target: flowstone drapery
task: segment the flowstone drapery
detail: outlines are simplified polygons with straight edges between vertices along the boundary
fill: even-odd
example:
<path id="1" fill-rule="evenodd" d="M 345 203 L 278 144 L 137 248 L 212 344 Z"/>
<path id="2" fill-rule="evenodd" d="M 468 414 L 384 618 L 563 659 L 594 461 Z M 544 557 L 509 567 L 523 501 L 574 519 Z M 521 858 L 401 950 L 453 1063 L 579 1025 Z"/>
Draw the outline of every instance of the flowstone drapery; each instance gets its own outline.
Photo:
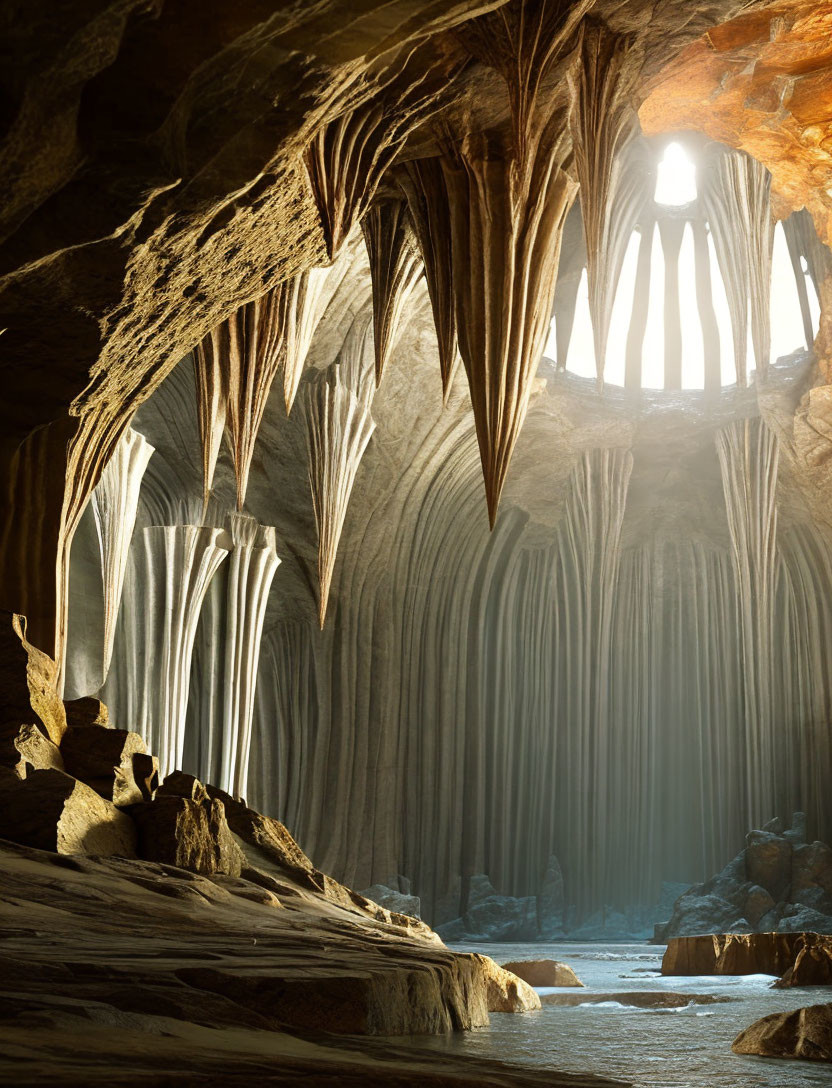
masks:
<path id="1" fill-rule="evenodd" d="M 106 679 L 112 657 L 116 626 L 143 477 L 154 448 L 138 431 L 127 428 L 92 495 L 91 503 L 98 537 L 101 560 L 104 607 L 103 630 L 103 666 L 102 679 Z"/>
<path id="2" fill-rule="evenodd" d="M 200 610 L 211 580 L 228 553 L 230 542 L 223 530 L 206 526 L 188 525 L 149 526 L 140 533 L 134 546 L 136 553 L 136 584 L 146 595 L 142 601 L 135 600 L 133 643 L 135 655 L 133 663 L 134 682 L 139 688 L 135 716 L 129 724 L 143 736 L 150 750 L 159 756 L 161 777 L 182 766 L 192 653 Z"/>
<path id="3" fill-rule="evenodd" d="M 763 820 L 768 800 L 773 795 L 775 767 L 773 760 L 772 737 L 775 594 L 777 570 L 777 518 L 776 495 L 779 457 L 777 438 L 762 420 L 737 421 L 717 432 L 716 441 L 722 475 L 739 606 L 744 681 L 748 804 L 752 821 Z"/>

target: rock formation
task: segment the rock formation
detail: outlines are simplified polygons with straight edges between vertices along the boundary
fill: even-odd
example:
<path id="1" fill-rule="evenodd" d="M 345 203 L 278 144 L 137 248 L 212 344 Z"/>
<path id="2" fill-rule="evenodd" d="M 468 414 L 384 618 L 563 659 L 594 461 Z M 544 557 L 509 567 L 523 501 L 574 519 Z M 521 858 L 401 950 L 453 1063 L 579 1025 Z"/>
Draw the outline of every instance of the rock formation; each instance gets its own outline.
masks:
<path id="1" fill-rule="evenodd" d="M 764 1017 L 740 1033 L 732 1044 L 732 1050 L 739 1055 L 753 1055 L 772 1058 L 791 1058 L 815 1061 L 832 1061 L 832 1006 L 825 1004 L 802 1008 L 790 1013 L 777 1013 Z"/>
<path id="2" fill-rule="evenodd" d="M 794 933 L 806 930 L 832 934 L 832 848 L 821 842 L 806 843 L 805 839 L 806 823 L 804 813 L 794 813 L 791 830 L 784 831 L 780 819 L 771 820 L 762 830 L 751 831 L 747 836 L 745 848 L 713 878 L 689 889 L 676 901 L 670 921 L 657 927 L 657 939 L 723 932 Z"/>

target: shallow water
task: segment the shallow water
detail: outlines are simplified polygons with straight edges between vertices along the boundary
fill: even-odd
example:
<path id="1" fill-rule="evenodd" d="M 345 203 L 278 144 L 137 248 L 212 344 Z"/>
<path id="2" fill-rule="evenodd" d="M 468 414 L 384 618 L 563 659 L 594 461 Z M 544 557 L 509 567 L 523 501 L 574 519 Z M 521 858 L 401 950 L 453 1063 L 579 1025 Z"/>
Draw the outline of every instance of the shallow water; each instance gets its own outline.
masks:
<path id="1" fill-rule="evenodd" d="M 808 1062 L 741 1057 L 732 1053 L 731 1042 L 742 1029 L 765 1015 L 832 1000 L 832 989 L 770 990 L 772 976 L 736 976 L 662 977 L 659 971 L 663 947 L 640 944 L 559 944 L 455 945 L 457 951 L 482 951 L 500 963 L 512 960 L 554 958 L 570 964 L 589 990 L 595 993 L 655 990 L 731 997 L 730 1002 L 707 1005 L 691 1005 L 676 1009 L 642 1009 L 610 1003 L 572 1007 L 544 1006 L 540 1011 L 520 1015 L 492 1014 L 489 1028 L 432 1039 L 408 1040 L 412 1044 L 540 1067 L 617 1077 L 640 1088 L 812 1088 L 832 1085 L 832 1067 Z"/>

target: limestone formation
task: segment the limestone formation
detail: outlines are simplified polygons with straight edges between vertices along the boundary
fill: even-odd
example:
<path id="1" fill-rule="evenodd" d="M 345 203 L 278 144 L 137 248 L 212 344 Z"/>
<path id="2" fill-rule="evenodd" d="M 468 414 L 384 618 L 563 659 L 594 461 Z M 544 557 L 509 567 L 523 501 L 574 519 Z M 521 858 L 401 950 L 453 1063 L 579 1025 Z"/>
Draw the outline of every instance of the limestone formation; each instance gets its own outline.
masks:
<path id="1" fill-rule="evenodd" d="M 0 794 L 0 837 L 29 846 L 64 854 L 79 854 L 127 857 L 135 857 L 136 833 L 130 818 L 88 786 L 56 768 L 30 770 L 24 780 L 13 783 L 4 782 Z"/>
<path id="2" fill-rule="evenodd" d="M 362 227 L 370 263 L 373 291 L 373 309 L 376 385 L 380 382 L 408 303 L 423 270 L 410 224 L 406 204 L 403 200 L 374 202 L 362 221 Z"/>
<path id="3" fill-rule="evenodd" d="M 832 974 L 831 937 L 812 933 L 764 933 L 753 934 L 727 934 L 671 938 L 662 961 L 662 975 L 742 975 L 759 973 L 782 976 L 776 987 L 786 987 L 804 985 L 828 985 Z"/>
<path id="4" fill-rule="evenodd" d="M 287 413 L 291 411 L 307 356 L 316 327 L 337 284 L 337 276 L 334 268 L 311 268 L 299 274 L 283 289 L 285 311 L 283 377 L 284 400 Z"/>
<path id="5" fill-rule="evenodd" d="M 451 252 L 451 227 L 447 193 L 441 164 L 437 157 L 404 163 L 398 179 L 407 199 L 410 218 L 421 254 L 436 332 L 443 397 L 447 401 L 460 359 L 457 343 L 456 322 L 452 284 L 453 268 Z"/>
<path id="6" fill-rule="evenodd" d="M 122 436 L 93 493 L 91 501 L 99 542 L 104 596 L 104 651 L 102 681 L 106 678 L 111 662 L 118 613 L 136 517 L 141 481 L 154 448 L 140 433 L 129 427 Z"/>
<path id="7" fill-rule="evenodd" d="M 604 24 L 587 19 L 582 23 L 579 64 L 573 74 L 575 99 L 573 117 L 576 168 L 580 185 L 580 201 L 585 238 L 588 286 L 594 338 L 596 369 L 599 381 L 603 380 L 610 320 L 619 276 L 629 238 L 648 195 L 644 176 L 633 169 L 635 158 L 627 168 L 626 147 L 638 130 L 631 96 L 633 79 L 638 70 L 632 41 L 617 38 Z"/>
<path id="8" fill-rule="evenodd" d="M 203 507 L 207 506 L 211 490 L 228 414 L 228 390 L 226 376 L 226 358 L 229 351 L 226 326 L 219 326 L 194 348 L 194 368 L 197 399 L 197 414 L 202 454 L 203 492 Z"/>
<path id="9" fill-rule="evenodd" d="M 564 12 L 559 6 L 528 8 L 515 0 L 502 11 L 480 18 L 465 35 L 466 46 L 482 61 L 496 68 L 507 84 L 512 124 L 509 144 L 498 151 L 484 139 L 468 138 L 451 146 L 442 161 L 451 213 L 452 280 L 459 347 L 469 383 L 484 476 L 489 522 L 493 528 L 511 457 L 527 411 L 532 385 L 546 339 L 553 304 L 562 228 L 576 189 L 564 168 L 570 153 L 569 140 L 558 124 L 558 105 L 542 104 L 536 89 L 557 70 L 568 35 L 582 12 L 583 4 Z"/>
<path id="10" fill-rule="evenodd" d="M 548 987 L 580 987 L 584 985 L 577 977 L 573 969 L 564 963 L 549 959 L 542 960 L 514 961 L 502 965 L 504 969 L 516 975 L 535 988 Z"/>
<path id="11" fill-rule="evenodd" d="M 150 526 L 140 534 L 137 561 L 147 585 L 153 587 L 153 598 L 148 602 L 145 614 L 134 618 L 134 668 L 138 671 L 143 663 L 147 671 L 139 702 L 136 727 L 152 752 L 158 753 L 162 775 L 181 765 L 193 646 L 200 609 L 213 576 L 228 553 L 222 530 L 203 526 Z"/>
<path id="12" fill-rule="evenodd" d="M 764 377 L 769 364 L 770 348 L 769 311 L 773 225 L 770 206 L 770 175 L 765 167 L 744 153 L 716 147 L 709 153 L 702 190 L 702 197 L 730 306 L 737 380 L 744 385 L 747 374 L 747 333 L 750 326 L 757 371 Z"/>
<path id="13" fill-rule="evenodd" d="M 764 1017 L 742 1031 L 733 1042 L 732 1049 L 736 1054 L 776 1058 L 791 1058 L 812 1061 L 832 1062 L 832 1004 L 822 1004 L 798 1009 L 789 1013 L 775 1013 Z"/>
<path id="14" fill-rule="evenodd" d="M 371 395 L 365 373 L 360 370 L 363 340 L 359 332 L 357 352 L 358 365 L 353 366 L 349 359 L 316 376 L 306 388 L 307 443 L 309 463 L 309 480 L 318 535 L 319 622 L 323 629 L 338 546 L 355 478 L 363 455 L 375 428 L 370 412 Z"/>

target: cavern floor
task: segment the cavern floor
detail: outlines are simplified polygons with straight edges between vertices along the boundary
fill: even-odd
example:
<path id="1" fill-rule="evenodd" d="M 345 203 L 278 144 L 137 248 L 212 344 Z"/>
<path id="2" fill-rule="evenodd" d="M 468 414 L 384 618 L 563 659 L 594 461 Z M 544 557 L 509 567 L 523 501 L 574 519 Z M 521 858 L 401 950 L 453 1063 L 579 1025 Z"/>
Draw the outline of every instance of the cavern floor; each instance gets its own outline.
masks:
<path id="1" fill-rule="evenodd" d="M 2 842 L 0 848 L 3 879 L 0 918 L 4 939 L 0 956 L 0 1082 L 11 1085 L 144 1085 L 193 1084 L 358 1086 L 459 1085 L 600 1088 L 622 1083 L 588 1075 L 563 1075 L 454 1054 L 427 1054 L 386 1040 L 303 1030 L 294 1035 L 283 1030 L 287 1019 L 312 1024 L 319 1017 L 332 1028 L 350 1032 L 343 1010 L 360 1009 L 367 990 L 375 990 L 391 1009 L 397 1002 L 414 1007 L 437 979 L 446 1009 L 465 1006 L 454 994 L 468 983 L 453 967 L 461 961 L 441 945 L 371 919 L 349 918 L 341 907 L 304 894 L 288 880 L 278 895 L 243 879 L 197 877 L 182 870 L 146 862 L 61 856 Z"/>

